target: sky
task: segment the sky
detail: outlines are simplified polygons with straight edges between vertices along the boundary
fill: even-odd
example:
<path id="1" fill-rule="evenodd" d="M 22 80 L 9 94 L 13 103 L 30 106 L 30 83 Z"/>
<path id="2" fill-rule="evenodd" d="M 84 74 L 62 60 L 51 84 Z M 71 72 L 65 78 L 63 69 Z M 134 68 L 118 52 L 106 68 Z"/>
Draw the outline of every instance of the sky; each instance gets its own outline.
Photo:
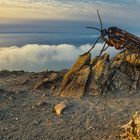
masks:
<path id="1" fill-rule="evenodd" d="M 101 15 L 105 28 L 109 26 L 115 25 L 125 29 L 130 29 L 129 30 L 134 32 L 137 34 L 139 34 L 138 30 L 140 21 L 140 17 L 139 15 L 140 11 L 139 6 L 140 8 L 140 0 L 0 0 L 0 33 L 15 32 L 45 32 L 52 31 L 53 28 L 57 28 L 56 30 L 61 27 L 61 31 L 65 30 L 70 31 L 67 29 L 77 28 L 78 25 L 88 25 L 86 24 L 93 25 L 98 24 L 97 11 L 96 13 L 97 9 L 98 9 Z"/>
<path id="2" fill-rule="evenodd" d="M 21 69 L 29 71 L 41 71 L 45 69 L 53 69 L 57 70 L 60 69 L 69 68 L 77 57 L 76 56 L 82 52 L 80 48 L 84 46 L 86 50 L 90 47 L 98 35 L 98 33 L 86 29 L 85 26 L 94 26 L 99 27 L 99 23 L 97 15 L 97 8 L 99 11 L 103 22 L 104 28 L 108 28 L 110 26 L 117 26 L 125 30 L 138 36 L 140 35 L 140 15 L 139 17 L 140 9 L 140 0 L 0 0 L 0 54 L 0 69 L 19 70 Z M 64 60 L 66 56 L 64 54 L 70 53 L 69 60 Z M 55 56 L 63 56 L 59 59 L 54 61 Z M 45 50 L 46 55 L 41 53 Z M 39 56 L 41 62 L 37 61 Z M 78 52 L 73 54 L 72 51 Z M 27 54 L 28 58 L 24 55 Z"/>
<path id="3" fill-rule="evenodd" d="M 11 0 L 0 0 L 0 7 L 1 5 L 0 14 L 1 22 L 19 22 L 19 20 L 26 20 L 24 21 L 31 20 L 37 20 L 56 19 L 79 20 L 83 20 L 87 19 L 88 20 L 92 20 L 89 18 L 96 16 L 96 9 L 98 9 L 104 13 L 104 15 L 113 17 L 114 16 L 118 16 L 128 18 L 136 16 L 139 14 L 138 12 L 140 4 L 140 0 Z"/>

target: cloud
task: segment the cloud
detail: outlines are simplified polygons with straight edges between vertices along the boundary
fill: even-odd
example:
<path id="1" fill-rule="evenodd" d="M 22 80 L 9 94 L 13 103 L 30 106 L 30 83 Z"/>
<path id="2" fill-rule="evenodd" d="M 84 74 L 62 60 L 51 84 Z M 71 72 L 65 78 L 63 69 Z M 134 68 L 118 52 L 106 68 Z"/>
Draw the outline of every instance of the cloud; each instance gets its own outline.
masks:
<path id="1" fill-rule="evenodd" d="M 0 70 L 6 69 L 9 70 L 16 70 L 35 71 L 52 70 L 59 70 L 63 69 L 68 68 L 72 65 L 75 59 L 81 54 L 85 52 L 91 48 L 91 45 L 87 44 L 81 46 L 77 48 L 78 47 L 69 44 L 51 45 L 43 45 L 33 44 L 29 44 L 21 47 L 14 46 L 6 48 L 8 47 L 6 47 L 0 48 Z M 97 55 L 99 52 L 99 48 L 101 48 L 102 44 L 97 44 L 93 52 L 92 50 L 92 55 Z M 109 53 L 113 55 L 116 51 L 113 49 L 109 49 Z"/>
<path id="2" fill-rule="evenodd" d="M 1 8 L 0 11 L 0 15 L 1 23 L 5 21 L 6 22 L 14 22 L 33 20 L 45 20 L 54 19 L 61 20 L 59 19 L 74 20 L 90 20 L 90 21 L 94 19 L 96 20 L 97 15 L 96 10 L 99 9 L 104 17 L 109 17 L 113 18 L 112 20 L 113 22 L 115 18 L 121 21 L 124 19 L 131 21 L 134 19 L 136 21 L 140 21 L 138 14 L 139 13 L 139 9 L 138 0 L 133 0 L 135 1 L 129 0 L 120 0 L 116 1 L 108 0 L 75 0 L 45 0 L 1 0 L 0 3 Z M 121 19 L 118 18 L 120 17 Z"/>

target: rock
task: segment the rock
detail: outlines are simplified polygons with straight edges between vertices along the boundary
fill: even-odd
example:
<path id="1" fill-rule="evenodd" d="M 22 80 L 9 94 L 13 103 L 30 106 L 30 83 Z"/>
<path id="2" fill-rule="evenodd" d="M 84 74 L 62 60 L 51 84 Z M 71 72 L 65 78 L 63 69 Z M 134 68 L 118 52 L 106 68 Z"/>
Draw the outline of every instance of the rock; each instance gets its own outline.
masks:
<path id="1" fill-rule="evenodd" d="M 63 73 L 53 73 L 55 72 L 51 73 L 48 75 L 42 76 L 44 77 L 39 78 L 35 84 L 34 88 L 37 89 L 45 88 L 49 88 L 53 90 L 55 89 L 55 87 L 59 86 L 59 84 L 63 77 Z"/>
<path id="2" fill-rule="evenodd" d="M 72 80 L 65 88 L 61 93 L 61 97 L 70 97 L 79 98 L 83 96 L 84 94 L 85 89 L 87 81 L 89 76 L 90 70 L 90 66 L 83 66 L 83 67 L 80 71 L 75 74 Z"/>
<path id="3" fill-rule="evenodd" d="M 109 75 L 109 55 L 107 54 L 105 54 L 101 56 L 98 60 L 97 62 L 97 58 L 95 58 L 97 57 L 93 58 L 91 65 L 92 65 L 90 74 L 88 83 L 87 84 L 87 88 L 86 86 L 87 90 L 87 94 L 92 95 L 99 95 L 103 93 L 104 92 L 105 92 L 106 85 Z M 95 62 L 96 60 L 96 64 Z"/>
<path id="4" fill-rule="evenodd" d="M 140 56 L 137 54 L 133 54 L 129 52 L 125 51 L 125 56 L 124 58 L 124 53 L 120 53 L 111 59 L 109 59 L 109 55 L 107 54 L 103 54 L 99 59 L 96 55 L 91 61 L 91 57 L 90 53 L 87 53 L 79 57 L 78 59 L 69 71 L 66 73 L 60 86 L 60 96 L 63 97 L 70 97 L 79 98 L 85 95 L 100 95 L 105 93 L 106 94 L 109 92 L 113 93 L 121 91 L 126 92 L 136 91 L 139 90 L 140 86 L 140 69 L 139 58 Z"/>
<path id="5" fill-rule="evenodd" d="M 87 53 L 79 57 L 78 59 L 69 71 L 66 73 L 60 86 L 60 96 L 63 97 L 70 97 L 79 98 L 85 95 L 98 95 L 110 93 L 123 92 L 131 92 L 138 91 L 140 88 L 140 62 L 139 64 L 140 59 L 140 55 L 138 54 L 131 53 L 126 51 L 125 53 L 125 57 L 124 58 L 124 53 L 120 53 L 111 59 L 110 59 L 108 54 L 103 54 L 99 59 L 96 55 L 91 61 L 91 54 Z"/>
<path id="6" fill-rule="evenodd" d="M 116 55 L 112 60 L 113 63 L 112 66 L 116 64 L 116 65 L 120 64 L 119 65 L 124 62 L 127 62 L 133 65 L 134 66 L 139 66 L 140 64 L 140 54 L 136 53 L 131 53 L 126 50 L 125 52 L 122 52 Z"/>
<path id="7" fill-rule="evenodd" d="M 111 90 L 122 91 L 128 92 L 133 91 L 137 91 L 140 87 L 140 82 L 139 84 L 140 78 L 140 68 L 138 64 L 134 63 L 130 63 L 130 60 L 128 61 L 127 62 L 125 58 L 124 60 L 124 54 L 120 53 L 121 54 L 116 55 L 112 60 L 110 64 L 110 69 L 109 80 L 107 81 L 108 85 L 108 88 L 110 85 Z M 137 57 L 137 54 L 136 55 Z"/>
<path id="8" fill-rule="evenodd" d="M 64 77 L 60 87 L 60 96 L 65 97 L 74 97 L 79 98 L 84 95 L 84 91 L 85 89 L 86 83 L 88 79 L 90 71 L 90 67 L 91 55 L 92 54 L 88 53 L 87 54 L 80 56 L 70 70 L 68 71 Z"/>
<path id="9" fill-rule="evenodd" d="M 140 140 L 140 114 L 139 116 L 138 112 L 135 112 L 131 119 L 129 123 L 122 126 L 120 127 L 123 129 L 123 133 L 120 135 L 122 139 L 127 140 Z"/>
<path id="10" fill-rule="evenodd" d="M 48 84 L 52 82 L 57 79 L 57 74 L 55 72 L 54 74 L 50 74 L 50 76 L 49 77 L 45 77 L 42 79 L 41 79 L 38 81 L 37 82 L 35 86 L 35 89 L 41 89 L 39 88 L 43 87 Z"/>
<path id="11" fill-rule="evenodd" d="M 10 73 L 10 71 L 8 70 L 1 70 L 0 73 L 0 75 L 9 75 Z"/>
<path id="12" fill-rule="evenodd" d="M 118 54 L 113 58 L 114 59 L 109 60 L 109 55 L 107 54 L 102 55 L 95 64 L 94 60 L 95 62 L 97 58 L 95 57 L 92 61 L 93 66 L 92 66 L 88 83 L 86 88 L 88 89 L 86 90 L 89 95 L 97 95 L 110 93 L 125 92 L 135 92 L 139 90 L 140 86 L 140 69 L 138 65 L 138 63 L 130 63 L 130 59 L 129 62 L 124 59 L 124 54 L 122 53 Z M 139 61 L 134 61 L 137 62 Z M 132 60 L 131 62 L 133 62 Z M 137 57 L 137 54 L 136 55 Z"/>
<path id="13" fill-rule="evenodd" d="M 61 102 L 57 104 L 54 106 L 54 110 L 57 116 L 58 115 L 62 114 L 62 113 L 67 106 L 67 101 L 62 101 L 64 102 Z"/>
<path id="14" fill-rule="evenodd" d="M 130 54 L 126 56 L 126 61 L 136 66 L 139 66 L 140 64 L 140 55 L 138 54 Z"/>

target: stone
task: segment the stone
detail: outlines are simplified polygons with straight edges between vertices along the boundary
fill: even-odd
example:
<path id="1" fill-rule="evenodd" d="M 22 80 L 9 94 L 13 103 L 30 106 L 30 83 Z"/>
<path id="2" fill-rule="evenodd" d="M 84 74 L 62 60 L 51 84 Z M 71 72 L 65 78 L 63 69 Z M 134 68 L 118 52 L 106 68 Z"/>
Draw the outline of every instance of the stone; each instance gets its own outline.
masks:
<path id="1" fill-rule="evenodd" d="M 122 63 L 123 62 L 127 62 L 135 66 L 139 66 L 140 64 L 140 54 L 136 53 L 131 53 L 126 50 L 125 52 L 122 52 L 118 54 L 112 59 L 113 63 L 112 66 L 113 64 L 117 64 L 117 65 Z"/>
<path id="2" fill-rule="evenodd" d="M 107 80 L 108 80 L 109 74 L 109 55 L 107 54 L 105 54 L 99 58 L 97 62 L 97 58 L 95 58 L 97 57 L 93 58 L 91 65 L 92 63 L 92 66 L 90 74 L 88 83 L 86 89 L 87 87 L 87 94 L 92 95 L 99 95 L 103 93 L 104 91 L 105 93 L 105 88 Z M 95 60 L 96 62 L 96 63 L 94 62 Z"/>
<path id="3" fill-rule="evenodd" d="M 118 54 L 111 60 L 110 67 L 110 73 L 108 83 L 113 90 L 114 87 L 114 90 L 119 91 L 124 91 L 126 92 L 134 90 L 137 91 L 140 87 L 140 82 L 139 84 L 140 78 L 140 64 L 136 63 L 136 61 L 134 61 L 134 59 L 132 61 L 127 59 L 127 55 L 128 56 L 130 57 L 128 52 L 124 53 L 126 54 L 125 60 L 124 58 L 124 54 L 122 53 Z M 134 57 L 134 53 L 130 55 L 133 56 L 133 59 Z M 136 56 L 138 55 L 136 54 L 135 54 Z M 133 62 L 135 63 L 132 63 Z"/>
<path id="4" fill-rule="evenodd" d="M 57 104 L 54 106 L 54 110 L 57 116 L 58 115 L 62 114 L 62 113 L 67 106 L 67 101 L 62 101 L 64 102 L 61 102 Z"/>
<path id="5" fill-rule="evenodd" d="M 130 122 L 120 127 L 124 130 L 122 130 L 123 132 L 120 136 L 122 139 L 127 140 L 139 140 L 140 138 L 140 116 L 138 112 L 135 112 L 130 121 L 128 121 Z"/>
<path id="6" fill-rule="evenodd" d="M 68 97 L 79 98 L 83 96 L 85 91 L 86 84 L 89 76 L 90 70 L 90 66 L 84 66 L 80 71 L 75 74 L 71 82 L 67 85 L 63 91 L 62 91 L 60 96 L 63 97 Z"/>
<path id="7" fill-rule="evenodd" d="M 60 96 L 63 97 L 72 97 L 79 98 L 83 96 L 84 95 L 84 91 L 85 89 L 86 83 L 88 79 L 90 71 L 90 67 L 91 55 L 90 53 L 86 53 L 88 54 L 81 55 L 77 60 L 74 65 L 70 69 L 63 78 L 63 80 L 60 87 Z"/>
<path id="8" fill-rule="evenodd" d="M 126 93 L 135 92 L 139 90 L 140 88 L 140 63 L 139 65 L 140 58 L 139 60 L 140 55 L 138 54 L 131 53 L 126 51 L 124 57 L 124 53 L 120 53 L 110 59 L 110 56 L 106 53 L 99 57 L 98 59 L 98 56 L 94 57 L 91 61 L 91 57 L 90 53 L 86 53 L 78 58 L 74 65 L 70 69 L 63 78 L 62 82 L 60 86 L 60 96 L 63 97 L 67 97 L 80 98 L 85 95 L 100 95 L 109 93 L 126 92 Z"/>
<path id="9" fill-rule="evenodd" d="M 58 85 L 60 80 L 62 79 L 63 75 L 64 74 L 59 73 L 61 74 L 56 73 L 52 73 L 48 76 L 46 76 L 42 78 L 41 76 L 40 80 L 39 78 L 35 84 L 34 88 L 36 89 L 40 89 L 45 87 L 46 88 L 55 89 L 55 84 L 57 86 Z"/>

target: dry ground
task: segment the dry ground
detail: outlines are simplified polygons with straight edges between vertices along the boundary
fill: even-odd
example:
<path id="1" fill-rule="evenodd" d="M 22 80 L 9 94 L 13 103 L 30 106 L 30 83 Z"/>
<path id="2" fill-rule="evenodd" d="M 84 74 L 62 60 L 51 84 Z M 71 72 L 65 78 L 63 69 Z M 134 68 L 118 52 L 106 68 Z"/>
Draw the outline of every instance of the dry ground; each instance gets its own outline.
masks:
<path id="1" fill-rule="evenodd" d="M 54 93 L 49 89 L 43 89 L 39 90 L 33 88 L 35 80 L 40 77 L 41 73 L 26 73 L 22 71 L 20 72 L 4 72 L 0 72 L 0 140 L 115 140 L 120 139 L 118 136 L 121 130 L 119 125 L 125 124 L 129 121 L 133 112 L 138 111 L 140 112 L 140 93 L 117 93 L 99 96 L 86 96 L 80 99 L 71 99 L 61 98 L 58 96 L 54 96 Z M 54 105 L 65 100 L 69 101 L 67 107 L 60 116 L 56 116 L 53 110 Z"/>

